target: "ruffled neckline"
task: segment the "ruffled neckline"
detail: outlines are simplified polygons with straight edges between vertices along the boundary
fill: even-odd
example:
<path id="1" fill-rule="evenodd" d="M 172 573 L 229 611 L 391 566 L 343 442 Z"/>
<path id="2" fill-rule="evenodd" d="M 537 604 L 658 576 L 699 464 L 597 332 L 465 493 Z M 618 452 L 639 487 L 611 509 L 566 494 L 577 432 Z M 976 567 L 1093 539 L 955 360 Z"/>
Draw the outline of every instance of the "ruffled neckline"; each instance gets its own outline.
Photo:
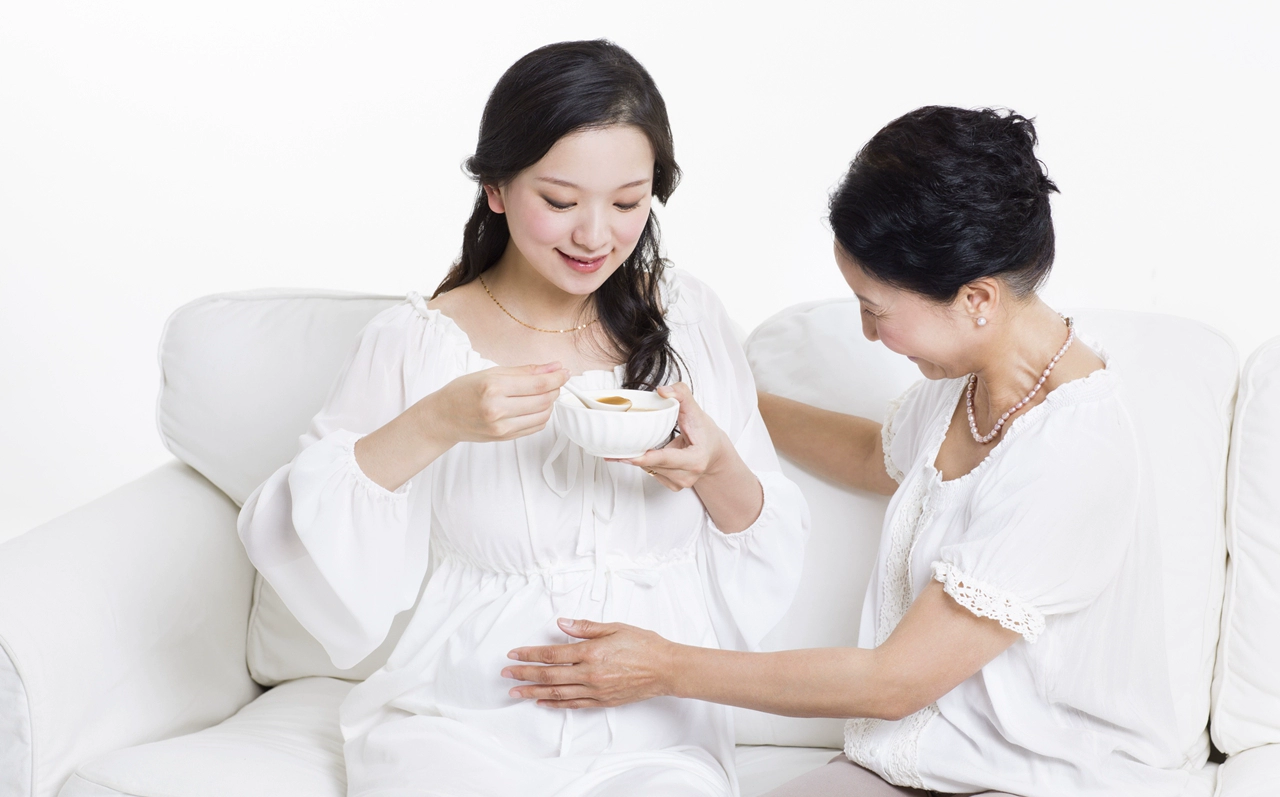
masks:
<path id="1" fill-rule="evenodd" d="M 424 320 L 436 326 L 450 337 L 465 359 L 463 370 L 467 373 L 502 366 L 480 354 L 474 347 L 468 335 L 453 318 L 436 309 L 429 308 L 427 299 L 420 292 L 410 291 L 404 299 Z M 674 268 L 666 268 L 661 281 L 661 292 L 669 325 L 683 321 L 683 314 L 678 307 L 681 293 Z M 610 369 L 592 369 L 570 376 L 571 380 L 579 380 L 605 388 L 621 385 L 625 375 L 626 363 L 621 363 Z"/>
<path id="2" fill-rule="evenodd" d="M 946 393 L 945 411 L 936 421 L 934 439 L 925 461 L 926 472 L 935 486 L 947 492 L 971 483 L 1001 455 L 1013 441 L 1056 408 L 1069 406 L 1104 397 L 1117 388 L 1116 376 L 1111 355 L 1096 340 L 1077 331 L 1077 338 L 1095 352 L 1103 361 L 1104 367 L 1094 371 L 1084 377 L 1067 382 L 1047 393 L 1044 400 L 1011 422 L 1004 434 L 983 460 L 968 472 L 953 479 L 945 480 L 935 466 L 936 460 L 947 433 L 956 407 L 967 384 L 967 377 L 953 380 Z"/>

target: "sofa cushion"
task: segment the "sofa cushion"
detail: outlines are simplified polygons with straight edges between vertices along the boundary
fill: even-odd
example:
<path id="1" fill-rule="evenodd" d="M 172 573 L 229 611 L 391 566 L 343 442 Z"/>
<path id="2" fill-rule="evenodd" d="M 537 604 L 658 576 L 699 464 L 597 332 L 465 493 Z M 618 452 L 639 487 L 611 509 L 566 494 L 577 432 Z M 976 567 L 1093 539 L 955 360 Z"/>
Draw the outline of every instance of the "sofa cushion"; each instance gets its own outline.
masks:
<path id="1" fill-rule="evenodd" d="M 1154 477 L 1160 533 L 1171 685 L 1175 700 L 1177 732 L 1188 766 L 1202 766 L 1209 756 L 1208 715 L 1226 570 L 1225 529 L 1225 475 L 1239 366 L 1234 344 L 1222 334 L 1199 322 L 1167 315 L 1091 309 L 1074 314 L 1081 330 L 1106 346 L 1122 375 L 1131 413 L 1143 441 Z"/>
<path id="2" fill-rule="evenodd" d="M 160 345 L 162 384 L 157 410 L 159 432 L 168 449 L 219 487 L 239 505 L 277 468 L 294 458 L 299 439 L 322 404 L 341 367 L 354 348 L 357 334 L 374 315 L 401 299 L 396 297 L 295 290 L 263 290 L 205 297 L 176 310 L 167 321 Z M 253 679 L 267 686 L 308 675 L 363 679 L 383 664 L 407 622 L 408 613 L 399 619 L 386 643 L 353 669 L 336 669 L 319 644 L 295 619 L 268 583 L 256 576 L 247 642 L 247 662 Z"/>
<path id="3" fill-rule="evenodd" d="M 221 724 L 193 734 L 111 753 L 79 768 L 60 793 L 60 797 L 256 797 L 343 797 L 347 792 L 337 711 L 353 683 L 329 678 L 308 678 L 276 686 Z M 737 755 L 743 797 L 753 797 L 828 761 L 838 750 L 794 748 L 739 748 Z"/>
<path id="4" fill-rule="evenodd" d="M 1217 769 L 1218 785 L 1214 797 L 1274 797 L 1280 790 L 1280 744 L 1269 744 L 1232 755 Z"/>
<path id="5" fill-rule="evenodd" d="M 1123 375 L 1133 415 L 1150 453 L 1157 494 L 1171 657 L 1170 665 L 1182 749 L 1190 766 L 1202 765 L 1208 756 L 1207 717 L 1225 565 L 1225 548 L 1222 513 L 1226 456 L 1238 365 L 1233 345 L 1217 332 L 1197 322 L 1164 315 L 1096 310 L 1075 314 L 1081 330 L 1105 345 Z M 830 409 L 881 420 L 889 402 L 921 375 L 908 361 L 863 338 L 858 303 L 851 299 L 805 304 L 785 311 L 762 324 L 749 339 L 746 350 L 760 389 Z M 801 589 L 784 620 L 764 643 L 770 649 L 856 644 L 861 606 L 878 542 L 886 499 L 833 486 L 784 462 L 788 475 L 798 482 L 811 504 L 812 530 Z M 840 746 L 839 721 L 784 718 L 739 711 L 737 724 L 739 743 Z"/>
<path id="6" fill-rule="evenodd" d="M 1252 355 L 1243 372 L 1236 411 L 1228 475 L 1227 544 L 1230 555 L 1222 627 L 1213 692 L 1212 730 L 1215 743 L 1223 751 L 1232 755 L 1261 745 L 1280 744 L 1280 583 L 1275 574 L 1280 571 L 1280 403 L 1280 337 L 1263 345 Z M 1272 783 L 1280 782 L 1280 755 L 1276 757 Z"/>

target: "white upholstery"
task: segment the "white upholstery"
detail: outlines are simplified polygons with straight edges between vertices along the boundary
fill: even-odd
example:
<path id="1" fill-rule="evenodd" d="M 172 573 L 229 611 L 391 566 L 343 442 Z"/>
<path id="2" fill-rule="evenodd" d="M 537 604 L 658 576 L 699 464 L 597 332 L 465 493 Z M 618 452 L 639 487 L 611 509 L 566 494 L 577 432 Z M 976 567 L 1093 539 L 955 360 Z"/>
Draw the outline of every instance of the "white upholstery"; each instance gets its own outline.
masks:
<path id="1" fill-rule="evenodd" d="M 176 310 L 167 321 L 159 349 L 162 385 L 156 412 L 162 441 L 173 454 L 206 477 L 240 505 L 267 476 L 297 453 L 298 439 L 320 407 L 341 366 L 353 348 L 357 333 L 374 315 L 402 298 L 316 291 L 263 290 L 203 297 Z"/>
<path id="2" fill-rule="evenodd" d="M 764 322 L 748 338 L 746 349 L 758 389 L 831 410 L 882 420 L 890 403 L 921 376 L 917 368 L 908 361 L 865 339 L 856 305 L 843 299 L 797 305 Z M 783 471 L 800 486 L 811 507 L 811 533 L 800 590 L 782 623 L 764 639 L 764 647 L 777 650 L 810 647 L 856 646 L 860 612 L 877 549 L 887 498 L 874 494 L 847 490 L 806 472 L 783 458 Z M 842 748 L 844 720 L 787 718 L 737 709 L 735 723 L 739 743 Z"/>
<path id="3" fill-rule="evenodd" d="M 299 436 L 306 431 L 367 320 L 402 298 L 312 291 L 264 290 L 204 297 L 174 311 L 166 325 L 159 347 L 163 382 L 156 412 L 164 445 L 240 504 L 278 467 L 296 455 Z M 247 644 L 249 669 L 255 680 L 267 686 L 310 675 L 363 679 L 385 663 L 411 612 L 400 615 L 386 643 L 357 666 L 344 671 L 334 667 L 318 642 L 301 627 L 268 583 L 256 576 Z"/>
<path id="4" fill-rule="evenodd" d="M 223 723 L 196 733 L 119 751 L 82 766 L 59 794 L 63 797 L 78 797 L 103 794 L 148 797 L 217 797 L 261 795 L 265 797 L 344 797 L 347 788 L 337 716 L 338 707 L 353 683 L 329 678 L 306 678 L 273 688 Z"/>
<path id="5" fill-rule="evenodd" d="M 1218 782 L 1214 797 L 1276 797 L 1280 792 L 1280 744 L 1270 744 L 1233 755 L 1217 769 Z"/>
<path id="6" fill-rule="evenodd" d="M 220 725 L 189 735 L 119 751 L 81 767 L 60 793 L 60 797 L 228 797 L 342 797 L 346 792 L 341 739 L 337 722 L 337 709 L 353 683 L 329 678 L 308 678 L 277 686 Z M 829 760 L 836 751 L 818 748 L 739 748 L 738 756 L 743 797 L 754 797 Z"/>
<path id="7" fill-rule="evenodd" d="M 1143 437 L 1155 481 L 1162 550 L 1171 683 L 1176 700 L 1178 734 L 1189 766 L 1202 766 L 1209 755 L 1207 723 L 1225 575 L 1225 474 L 1239 366 L 1234 345 L 1217 331 L 1196 321 L 1165 315 L 1115 311 L 1093 310 L 1074 313 L 1080 329 L 1106 346 L 1123 374 L 1131 412 Z"/>
<path id="8" fill-rule="evenodd" d="M 321 676 L 362 677 L 379 665 L 396 637 L 354 670 L 339 673 L 247 563 L 234 532 L 235 504 L 202 478 L 176 463 L 0 548 L 0 797 L 49 797 L 77 767 L 64 793 L 75 796 L 237 794 L 343 794 L 340 751 L 334 711 L 351 683 Z M 179 310 L 169 321 L 161 351 L 164 385 L 157 412 L 166 446 L 238 502 L 289 457 L 365 322 L 395 298 L 276 291 L 208 297 Z M 1092 311 L 1078 314 L 1081 329 L 1105 343 L 1125 373 L 1136 416 L 1148 444 L 1159 491 L 1174 684 L 1180 698 L 1179 727 L 1192 768 L 1204 758 L 1206 718 L 1225 570 L 1224 479 L 1237 367 L 1231 344 L 1198 323 L 1163 316 Z M 1275 343 L 1252 359 L 1241 394 L 1232 470 L 1232 571 L 1222 662 L 1214 682 L 1214 733 L 1224 750 L 1243 750 L 1222 767 L 1218 794 L 1227 797 L 1280 793 L 1280 757 L 1276 740 L 1277 593 L 1268 581 L 1277 566 L 1276 465 L 1265 454 L 1276 451 L 1280 346 Z M 854 302 L 832 300 L 790 308 L 764 324 L 749 338 L 748 355 L 761 388 L 821 406 L 880 419 L 888 402 L 919 376 L 912 365 L 863 339 Z M 772 648 L 852 644 L 886 501 L 842 490 L 783 463 L 811 501 L 814 525 L 804 585 L 784 623 L 765 640 Z M 841 741 L 839 721 L 799 720 L 738 712 L 739 742 L 787 746 L 738 748 L 744 797 L 752 797 L 831 758 Z M 259 683 L 283 683 L 258 699 Z"/>
<path id="9" fill-rule="evenodd" d="M 1231 755 L 1260 746 L 1280 744 L 1280 579 L 1276 578 L 1280 570 L 1280 337 L 1265 344 L 1252 355 L 1243 372 L 1234 425 L 1231 459 L 1228 468 L 1227 542 L 1230 556 L 1213 699 L 1212 732 L 1217 747 Z M 1280 783 L 1273 783 L 1274 793 L 1280 793 Z"/>
<path id="10" fill-rule="evenodd" d="M 244 641 L 253 571 L 234 532 L 235 506 L 219 491 L 187 467 L 175 462 L 72 512 L 0 546 L 0 701 L 0 729 L 20 731 L 0 740 L 0 796 L 52 797 L 76 765 L 113 750 L 202 728 L 222 720 L 260 693 L 244 667 Z"/>

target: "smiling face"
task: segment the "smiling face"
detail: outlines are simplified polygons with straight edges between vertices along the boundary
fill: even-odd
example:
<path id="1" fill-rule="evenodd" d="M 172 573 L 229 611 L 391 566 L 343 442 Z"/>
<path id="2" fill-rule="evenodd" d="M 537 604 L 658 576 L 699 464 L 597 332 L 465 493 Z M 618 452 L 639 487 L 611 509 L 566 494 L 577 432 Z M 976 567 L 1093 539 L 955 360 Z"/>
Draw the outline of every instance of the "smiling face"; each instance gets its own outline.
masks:
<path id="1" fill-rule="evenodd" d="M 954 378 L 973 371 L 972 350 L 973 320 L 964 305 L 974 299 L 966 290 L 952 304 L 941 304 L 921 295 L 891 286 L 866 273 L 837 243 L 834 256 L 844 278 L 859 300 L 863 331 L 868 340 L 881 342 L 892 351 L 909 358 L 928 379 Z"/>
<path id="2" fill-rule="evenodd" d="M 511 241 L 526 265 L 553 285 L 570 294 L 587 295 L 598 289 L 633 252 L 649 218 L 655 157 L 648 139 L 639 129 L 631 126 L 613 126 L 576 132 L 559 140 L 543 158 L 503 186 L 484 186 L 491 210 L 506 215 Z"/>

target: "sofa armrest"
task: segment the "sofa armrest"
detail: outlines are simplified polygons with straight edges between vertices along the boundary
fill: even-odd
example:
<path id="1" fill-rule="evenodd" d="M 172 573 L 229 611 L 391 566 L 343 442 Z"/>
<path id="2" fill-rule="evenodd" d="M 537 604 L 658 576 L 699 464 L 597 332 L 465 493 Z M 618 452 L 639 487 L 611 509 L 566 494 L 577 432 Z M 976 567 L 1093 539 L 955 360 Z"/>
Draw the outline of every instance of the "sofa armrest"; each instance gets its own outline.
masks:
<path id="1" fill-rule="evenodd" d="M 0 797 L 53 797 L 77 765 L 115 749 L 199 730 L 223 719 L 261 693 L 245 667 L 245 639 L 254 572 L 235 533 L 237 507 L 222 493 L 190 468 L 175 461 L 89 504 L 0 545 Z"/>

